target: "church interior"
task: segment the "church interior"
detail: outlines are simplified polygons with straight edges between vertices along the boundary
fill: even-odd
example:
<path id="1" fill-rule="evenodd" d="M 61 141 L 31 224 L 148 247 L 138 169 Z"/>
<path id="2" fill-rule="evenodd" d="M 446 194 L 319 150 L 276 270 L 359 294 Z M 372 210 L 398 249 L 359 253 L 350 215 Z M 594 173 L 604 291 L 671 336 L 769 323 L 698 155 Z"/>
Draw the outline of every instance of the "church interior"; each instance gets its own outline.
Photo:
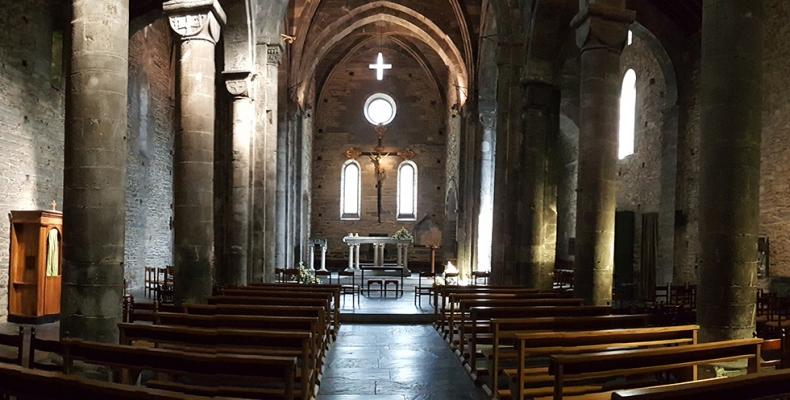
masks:
<path id="1" fill-rule="evenodd" d="M 9 217 L 0 221 L 0 399 L 280 399 L 284 400 L 687 399 L 777 400 L 790 397 L 790 101 L 786 99 L 790 66 L 790 2 L 781 0 L 0 0 L 0 211 Z"/>

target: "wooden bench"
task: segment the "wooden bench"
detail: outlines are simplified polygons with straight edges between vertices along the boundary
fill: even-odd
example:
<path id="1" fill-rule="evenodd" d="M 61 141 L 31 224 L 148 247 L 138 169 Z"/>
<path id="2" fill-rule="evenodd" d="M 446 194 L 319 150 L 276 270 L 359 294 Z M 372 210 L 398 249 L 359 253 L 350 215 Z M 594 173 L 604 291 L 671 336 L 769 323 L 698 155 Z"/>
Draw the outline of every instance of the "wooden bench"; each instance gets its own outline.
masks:
<path id="1" fill-rule="evenodd" d="M 688 382 L 635 389 L 615 391 L 611 396 L 611 400 L 698 400 L 705 399 L 728 400 L 751 400 L 772 398 L 779 399 L 786 398 L 790 391 L 790 370 L 776 370 L 725 378 L 710 379 L 692 382 Z"/>
<path id="2" fill-rule="evenodd" d="M 469 308 L 469 322 L 462 321 L 460 336 L 462 340 L 460 348 L 464 351 L 464 343 L 468 343 L 468 354 L 471 371 L 476 372 L 477 345 L 484 342 L 478 335 L 487 334 L 492 338 L 491 320 L 497 318 L 522 318 L 555 317 L 567 316 L 571 317 L 607 315 L 611 313 L 611 308 L 607 306 L 546 306 L 524 307 L 503 307 L 478 306 Z M 492 343 L 489 338 L 488 343 Z"/>
<path id="3" fill-rule="evenodd" d="M 331 312 L 330 300 L 317 298 L 291 298 L 275 297 L 253 296 L 212 296 L 207 299 L 209 305 L 266 305 L 289 306 L 314 306 L 323 307 L 329 316 Z M 332 334 L 335 336 L 339 329 L 339 317 L 331 321 L 332 327 Z"/>
<path id="4" fill-rule="evenodd" d="M 680 326 L 604 330 L 590 331 L 560 332 L 535 332 L 515 333 L 517 344 L 517 368 L 504 370 L 514 388 L 527 388 L 526 379 L 530 379 L 532 384 L 551 384 L 551 379 L 547 368 L 536 367 L 526 368 L 526 365 L 540 365 L 531 361 L 538 359 L 561 354 L 573 354 L 630 349 L 687 345 L 696 344 L 699 326 L 695 325 Z M 497 393 L 499 398 L 510 398 L 515 391 L 519 400 L 524 400 L 526 392 L 515 390 L 502 390 Z"/>
<path id="5" fill-rule="evenodd" d="M 248 286 L 237 288 L 221 288 L 217 290 L 217 295 L 234 296 L 252 296 L 275 297 L 304 298 L 328 298 L 331 306 L 330 312 L 334 321 L 337 321 L 339 327 L 340 309 L 340 299 L 342 292 L 341 286 L 337 285 L 313 285 L 307 286 L 303 285 L 277 284 L 272 284 L 268 286 Z"/>
<path id="6" fill-rule="evenodd" d="M 457 329 L 456 322 L 466 317 L 466 313 L 473 307 L 487 306 L 492 307 L 511 307 L 518 306 L 522 307 L 543 306 L 579 306 L 583 304 L 583 299 L 575 298 L 496 298 L 485 298 L 483 299 L 470 299 L 462 301 L 459 306 L 461 309 L 456 312 L 450 312 L 446 314 L 446 335 L 451 345 L 455 346 L 454 339 L 454 334 Z"/>
<path id="7" fill-rule="evenodd" d="M 317 381 L 318 349 L 315 349 L 311 333 L 307 331 L 276 331 L 225 329 L 202 329 L 173 326 L 118 323 L 120 334 L 120 344 L 131 345 L 141 341 L 181 351 L 197 353 L 216 353 L 296 357 L 300 367 L 298 377 L 301 381 L 301 394 L 312 394 Z"/>
<path id="8" fill-rule="evenodd" d="M 147 348 L 82 341 L 73 339 L 63 339 L 64 359 L 64 373 L 69 374 L 73 373 L 76 361 L 115 368 L 122 371 L 118 376 L 119 383 L 132 384 L 138 379 L 131 371 L 149 370 L 176 375 L 199 375 L 215 379 L 223 376 L 267 381 L 273 383 L 272 387 L 252 387 L 248 389 L 241 387 L 233 388 L 238 392 L 248 391 L 246 398 L 272 398 L 293 399 L 295 391 L 293 385 L 297 360 L 293 357 L 251 356 L 228 354 L 205 354 L 164 349 Z M 115 398 L 110 396 L 101 398 Z"/>
<path id="9" fill-rule="evenodd" d="M 57 372 L 34 370 L 15 365 L 0 364 L 0 397 L 15 396 L 20 399 L 49 399 L 72 400 L 99 399 L 128 400 L 201 400 L 209 398 L 136 386 L 90 380 Z M 213 396 L 215 400 L 220 399 Z"/>
<path id="10" fill-rule="evenodd" d="M 560 400 L 569 396 L 586 396 L 578 398 L 588 398 L 595 393 L 608 393 L 603 385 L 590 384 L 589 381 L 601 381 L 641 375 L 672 372 L 678 379 L 696 381 L 698 365 L 732 362 L 742 360 L 748 360 L 747 373 L 760 372 L 759 360 L 761 339 L 743 339 L 682 346 L 563 355 L 551 355 L 550 360 L 549 373 L 554 377 L 553 390 L 553 400 Z M 543 387 L 525 395 L 534 397 L 540 396 Z M 574 386 L 569 384 L 584 381 L 583 385 Z"/>
<path id="11" fill-rule="evenodd" d="M 540 289 L 528 288 L 521 286 L 466 286 L 444 285 L 434 285 L 435 290 L 433 294 L 434 298 L 434 302 L 433 302 L 435 314 L 439 314 L 441 309 L 442 309 L 446 306 L 447 296 L 451 293 L 481 293 L 503 291 L 515 291 L 540 292 Z"/>
<path id="12" fill-rule="evenodd" d="M 224 329 L 281 330 L 295 330 L 311 332 L 314 338 L 314 347 L 319 350 L 318 360 L 322 359 L 326 349 L 329 344 L 326 334 L 325 327 L 321 325 L 319 317 L 277 316 L 224 315 L 201 315 L 178 313 L 157 313 L 155 325 L 181 326 L 185 327 L 211 329 Z"/>
<path id="13" fill-rule="evenodd" d="M 327 337 L 332 334 L 333 327 L 330 322 L 325 308 L 320 306 L 292 306 L 270 305 L 237 305 L 229 304 L 215 305 L 193 304 L 184 304 L 184 311 L 189 314 L 202 315 L 235 315 L 258 316 L 287 316 L 310 317 L 318 317 L 325 329 Z"/>
<path id="14" fill-rule="evenodd" d="M 497 394 L 499 374 L 503 359 L 517 359 L 516 346 L 516 334 L 524 332 L 549 331 L 580 331 L 622 328 L 641 328 L 647 326 L 650 318 L 649 314 L 635 314 L 633 315 L 613 315 L 582 317 L 550 317 L 528 318 L 496 318 L 491 320 L 493 338 L 491 351 L 486 355 L 489 360 L 492 392 Z"/>

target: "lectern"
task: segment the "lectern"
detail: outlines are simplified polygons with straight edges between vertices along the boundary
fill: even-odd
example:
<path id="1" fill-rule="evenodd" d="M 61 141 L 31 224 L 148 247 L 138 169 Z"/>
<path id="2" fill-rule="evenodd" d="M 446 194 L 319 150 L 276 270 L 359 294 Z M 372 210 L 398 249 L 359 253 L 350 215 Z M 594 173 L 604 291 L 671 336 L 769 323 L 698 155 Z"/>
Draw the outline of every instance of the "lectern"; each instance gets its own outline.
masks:
<path id="1" fill-rule="evenodd" d="M 60 308 L 62 265 L 62 213 L 58 211 L 13 211 L 9 214 L 11 225 L 11 237 L 9 271 L 9 301 L 8 320 L 12 322 L 25 323 L 44 323 L 59 320 Z"/>

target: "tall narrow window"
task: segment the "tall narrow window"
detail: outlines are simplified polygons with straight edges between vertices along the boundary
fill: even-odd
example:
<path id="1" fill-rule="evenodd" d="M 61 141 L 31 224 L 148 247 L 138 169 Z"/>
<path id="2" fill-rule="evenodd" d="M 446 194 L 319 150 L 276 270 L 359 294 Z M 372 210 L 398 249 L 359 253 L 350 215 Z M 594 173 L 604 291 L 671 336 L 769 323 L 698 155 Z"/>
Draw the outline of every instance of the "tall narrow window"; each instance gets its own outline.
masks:
<path id="1" fill-rule="evenodd" d="M 343 166 L 341 176 L 341 198 L 340 211 L 342 220 L 360 220 L 361 187 L 361 180 L 360 174 L 361 170 L 358 162 L 354 160 L 348 160 Z"/>
<path id="2" fill-rule="evenodd" d="M 397 220 L 402 221 L 412 221 L 416 220 L 417 201 L 417 168 L 415 163 L 411 161 L 404 161 L 399 165 L 398 172 Z"/>
<path id="3" fill-rule="evenodd" d="M 637 75 L 633 69 L 629 69 L 624 76 L 620 100 L 619 140 L 619 150 L 618 155 L 620 160 L 634 153 L 635 132 L 636 100 L 637 93 L 636 88 Z"/>

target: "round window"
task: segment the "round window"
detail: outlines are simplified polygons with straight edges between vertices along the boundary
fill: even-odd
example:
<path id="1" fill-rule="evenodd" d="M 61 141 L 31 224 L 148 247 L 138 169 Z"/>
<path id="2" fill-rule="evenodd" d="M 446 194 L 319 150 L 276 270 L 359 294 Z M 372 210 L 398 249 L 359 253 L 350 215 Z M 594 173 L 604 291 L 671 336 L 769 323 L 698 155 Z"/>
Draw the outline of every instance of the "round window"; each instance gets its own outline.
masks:
<path id="1" fill-rule="evenodd" d="M 374 125 L 386 125 L 390 123 L 394 120 L 397 111 L 395 101 L 391 96 L 382 93 L 378 93 L 369 97 L 365 103 L 364 114 L 367 120 Z"/>

